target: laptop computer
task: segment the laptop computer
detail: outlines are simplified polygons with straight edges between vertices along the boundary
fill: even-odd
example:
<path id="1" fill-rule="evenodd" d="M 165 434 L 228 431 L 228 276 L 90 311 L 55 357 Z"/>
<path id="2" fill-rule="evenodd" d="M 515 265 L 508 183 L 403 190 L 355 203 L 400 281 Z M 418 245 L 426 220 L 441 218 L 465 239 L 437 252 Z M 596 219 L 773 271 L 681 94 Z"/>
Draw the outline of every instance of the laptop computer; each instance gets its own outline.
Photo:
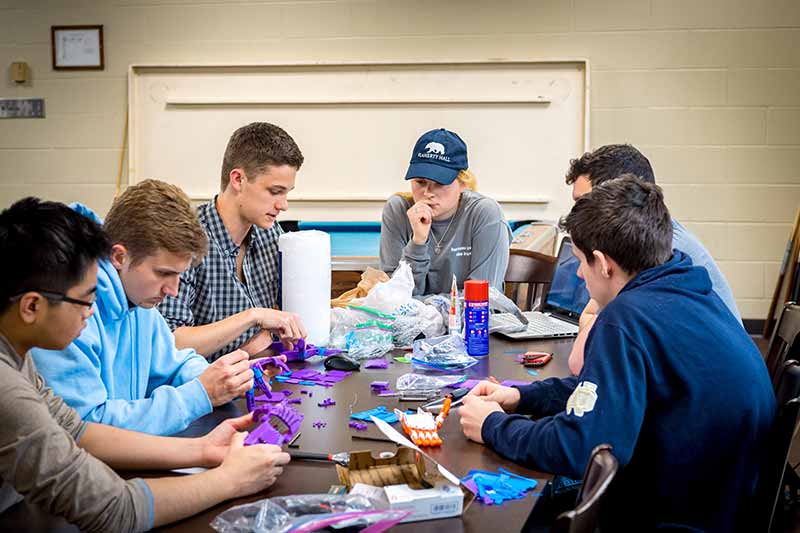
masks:
<path id="1" fill-rule="evenodd" d="M 497 331 L 497 333 L 506 337 L 519 340 L 539 339 L 576 336 L 578 331 L 578 320 L 589 299 L 588 291 L 583 280 L 577 276 L 579 261 L 572 253 L 572 241 L 566 236 L 561 242 L 550 286 L 540 311 L 522 312 L 529 321 L 525 330 L 514 332 Z M 520 325 L 519 320 L 510 313 L 490 314 L 490 325 Z"/>

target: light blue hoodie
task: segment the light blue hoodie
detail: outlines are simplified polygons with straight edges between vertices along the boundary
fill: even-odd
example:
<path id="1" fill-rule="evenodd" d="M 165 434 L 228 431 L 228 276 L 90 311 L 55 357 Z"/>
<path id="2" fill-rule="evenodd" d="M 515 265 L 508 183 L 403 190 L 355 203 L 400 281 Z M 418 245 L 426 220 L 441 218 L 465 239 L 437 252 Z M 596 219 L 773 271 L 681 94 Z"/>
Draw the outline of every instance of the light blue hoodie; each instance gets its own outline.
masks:
<path id="1" fill-rule="evenodd" d="M 117 271 L 109 261 L 101 260 L 98 269 L 97 299 L 94 313 L 78 338 L 62 351 L 35 349 L 31 351 L 38 369 L 48 385 L 87 421 L 107 424 L 126 429 L 159 435 L 173 434 L 184 429 L 197 418 L 212 411 L 212 404 L 198 377 L 210 364 L 192 349 L 176 350 L 173 334 L 157 308 L 146 309 L 129 304 Z M 74 204 L 72 208 L 100 223 L 100 218 L 82 204 Z"/>

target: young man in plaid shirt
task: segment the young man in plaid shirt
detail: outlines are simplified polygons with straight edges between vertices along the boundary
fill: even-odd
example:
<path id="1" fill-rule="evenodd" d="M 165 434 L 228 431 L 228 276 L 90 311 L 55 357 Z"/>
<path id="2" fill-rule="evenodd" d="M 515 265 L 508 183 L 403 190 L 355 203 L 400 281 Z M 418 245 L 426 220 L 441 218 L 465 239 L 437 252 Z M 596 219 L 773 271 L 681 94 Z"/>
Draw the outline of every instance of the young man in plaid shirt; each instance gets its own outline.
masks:
<path id="1" fill-rule="evenodd" d="M 209 250 L 202 262 L 182 273 L 177 296 L 165 298 L 158 308 L 174 332 L 176 344 L 179 348 L 191 347 L 212 360 L 237 348 L 243 349 L 252 355 L 262 352 L 271 344 L 273 332 L 289 345 L 306 335 L 299 316 L 276 309 L 280 279 L 277 242 L 282 230 L 275 222 L 279 213 L 288 209 L 287 195 L 294 188 L 296 174 L 303 162 L 303 155 L 293 139 L 279 126 L 257 122 L 241 127 L 232 134 L 226 149 L 222 165 L 220 194 L 198 209 L 198 217 L 208 237 Z"/>

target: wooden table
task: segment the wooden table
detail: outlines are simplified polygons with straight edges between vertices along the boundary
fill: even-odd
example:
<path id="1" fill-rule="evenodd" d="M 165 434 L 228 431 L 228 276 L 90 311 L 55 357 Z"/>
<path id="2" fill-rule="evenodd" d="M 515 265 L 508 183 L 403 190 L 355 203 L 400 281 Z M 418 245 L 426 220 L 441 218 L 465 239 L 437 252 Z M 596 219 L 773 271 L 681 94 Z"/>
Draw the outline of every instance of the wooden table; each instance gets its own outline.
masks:
<path id="1" fill-rule="evenodd" d="M 370 393 L 369 383 L 376 380 L 389 381 L 393 388 L 397 377 L 412 370 L 411 365 L 394 362 L 387 370 L 367 369 L 357 372 L 332 388 L 287 386 L 312 390 L 313 397 L 292 395 L 304 399 L 302 404 L 293 406 L 305 415 L 298 442 L 300 451 L 331 452 L 369 450 L 377 452 L 397 449 L 393 443 L 351 439 L 354 434 L 380 435 L 373 425 L 364 433 L 355 431 L 347 426 L 350 413 L 367 410 L 382 405 L 392 408 L 415 408 L 420 402 L 400 402 L 393 398 L 380 398 Z M 491 340 L 491 353 L 467 371 L 468 378 L 481 378 L 492 375 L 498 379 L 532 380 L 568 376 L 567 358 L 572 340 L 510 342 L 493 336 Z M 212 531 L 208 524 L 219 513 L 232 506 L 273 496 L 307 493 L 325 493 L 331 485 L 339 483 L 333 464 L 296 460 L 286 467 L 279 481 L 266 491 L 247 498 L 225 502 L 204 512 L 164 528 L 165 531 Z M 444 441 L 442 448 L 429 450 L 432 456 L 455 475 L 462 477 L 471 469 L 483 469 L 495 471 L 502 466 L 522 475 L 545 482 L 551 475 L 522 468 L 504 459 L 484 446 L 468 441 L 461 432 L 457 409 L 452 411 L 440 432 Z M 461 517 L 399 525 L 393 531 L 431 532 L 450 531 L 486 532 L 492 530 L 519 531 L 537 497 L 530 496 L 523 500 L 508 502 L 500 506 L 485 506 L 475 502 Z M 0 530 L 30 529 L 68 531 L 77 530 L 62 520 L 24 503 L 16 505 L 0 516 Z M 196 421 L 181 436 L 193 436 L 205 434 L 221 420 L 244 413 L 244 402 L 238 401 L 216 409 L 213 413 Z M 514 355 L 530 349 L 552 351 L 555 357 L 548 365 L 537 370 L 538 376 L 528 374 L 527 369 L 515 361 Z M 164 473 L 126 472 L 124 477 L 158 477 Z M 328 408 L 316 405 L 330 396 L 337 404 Z M 315 430 L 311 425 L 317 421 L 327 422 L 327 427 Z M 304 364 L 308 367 L 321 370 L 321 364 Z M 277 391 L 283 384 L 276 384 Z"/>

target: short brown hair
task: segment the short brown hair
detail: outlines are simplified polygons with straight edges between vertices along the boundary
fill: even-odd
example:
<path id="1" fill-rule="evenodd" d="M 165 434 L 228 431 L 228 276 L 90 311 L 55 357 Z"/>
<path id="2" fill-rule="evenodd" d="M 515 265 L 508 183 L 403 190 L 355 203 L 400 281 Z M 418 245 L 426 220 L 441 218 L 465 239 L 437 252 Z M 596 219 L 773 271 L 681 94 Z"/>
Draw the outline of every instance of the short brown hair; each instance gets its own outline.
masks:
<path id="1" fill-rule="evenodd" d="M 594 262 L 593 251 L 597 250 L 611 257 L 626 273 L 633 274 L 663 264 L 671 258 L 673 231 L 669 212 L 664 202 L 662 191 L 657 185 L 646 182 L 631 174 L 626 174 L 618 178 L 604 182 L 579 198 L 568 215 L 561 220 L 561 227 L 570 234 L 574 245 L 585 255 L 589 265 Z"/>
<path id="2" fill-rule="evenodd" d="M 579 158 L 570 160 L 570 167 L 565 177 L 567 185 L 572 185 L 581 175 L 586 175 L 593 187 L 609 180 L 614 179 L 624 174 L 632 174 L 649 183 L 655 183 L 654 171 L 648 159 L 640 151 L 630 144 L 613 144 L 601 146 L 592 152 L 586 152 Z"/>
<path id="3" fill-rule="evenodd" d="M 207 238 L 187 195 L 178 187 L 158 180 L 148 179 L 126 189 L 114 202 L 104 222 L 104 228 L 110 237 L 112 244 L 123 244 L 128 250 L 135 264 L 162 249 L 181 255 L 191 255 L 193 264 L 199 263 L 206 254 L 208 246 Z"/>
<path id="4" fill-rule="evenodd" d="M 230 138 L 224 155 L 221 172 L 221 190 L 225 189 L 229 183 L 230 173 L 234 168 L 242 168 L 249 179 L 253 179 L 259 174 L 265 172 L 268 166 L 276 166 L 289 165 L 298 170 L 302 165 L 304 158 L 299 148 L 291 136 L 278 126 L 264 122 L 254 122 L 240 128 L 235 131 Z"/>

